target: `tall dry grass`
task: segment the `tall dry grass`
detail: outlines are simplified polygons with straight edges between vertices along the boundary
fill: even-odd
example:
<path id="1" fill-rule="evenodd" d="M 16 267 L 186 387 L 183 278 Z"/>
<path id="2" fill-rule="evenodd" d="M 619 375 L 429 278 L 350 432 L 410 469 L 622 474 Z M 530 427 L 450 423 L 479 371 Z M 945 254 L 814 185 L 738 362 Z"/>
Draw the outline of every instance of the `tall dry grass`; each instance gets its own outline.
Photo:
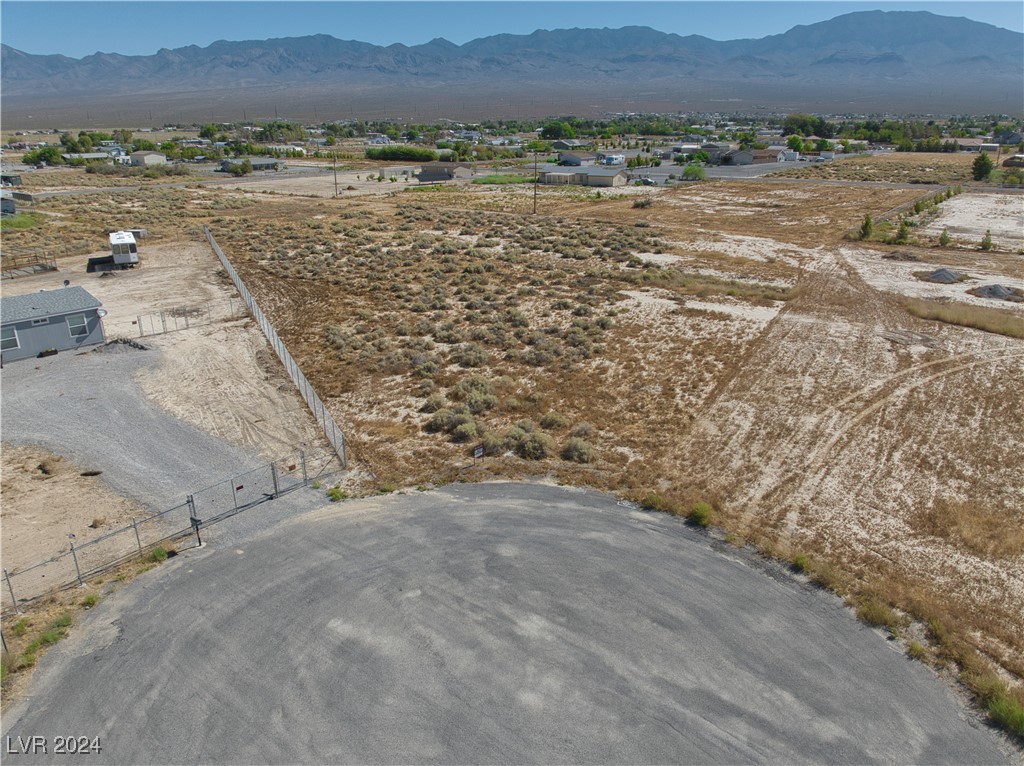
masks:
<path id="1" fill-rule="evenodd" d="M 909 299 L 905 301 L 905 308 L 915 316 L 924 319 L 973 328 L 1010 337 L 1024 339 L 1024 317 L 1008 311 L 959 303 L 941 303 L 918 299 Z"/>

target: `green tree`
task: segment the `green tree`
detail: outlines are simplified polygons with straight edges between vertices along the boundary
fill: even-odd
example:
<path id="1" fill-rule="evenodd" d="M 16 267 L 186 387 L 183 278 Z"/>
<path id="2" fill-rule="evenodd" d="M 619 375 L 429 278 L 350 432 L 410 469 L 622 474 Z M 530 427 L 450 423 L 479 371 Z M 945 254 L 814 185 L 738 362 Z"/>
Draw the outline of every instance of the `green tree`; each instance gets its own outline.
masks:
<path id="1" fill-rule="evenodd" d="M 540 138 L 547 140 L 572 139 L 576 137 L 576 132 L 567 122 L 553 122 L 545 125 L 541 131 Z"/>
<path id="2" fill-rule="evenodd" d="M 989 251 L 993 249 L 994 245 L 992 239 L 990 230 L 986 230 L 986 232 L 981 242 L 981 249 L 985 251 Z"/>
<path id="3" fill-rule="evenodd" d="M 894 240 L 897 243 L 906 243 L 909 237 L 909 223 L 906 218 L 901 217 L 900 220 L 896 236 Z"/>
<path id="4" fill-rule="evenodd" d="M 860 230 L 860 237 L 862 240 L 870 238 L 873 232 L 873 222 L 870 214 L 865 214 Z"/>
<path id="5" fill-rule="evenodd" d="M 940 236 L 938 241 L 940 246 L 945 247 L 949 245 L 950 241 L 950 237 L 948 231 L 948 229 L 944 228 Z"/>
<path id="6" fill-rule="evenodd" d="M 977 181 L 988 179 L 993 169 L 994 165 L 987 152 L 981 151 L 975 159 L 972 165 L 973 178 Z"/>
<path id="7" fill-rule="evenodd" d="M 214 139 L 218 132 L 219 128 L 216 124 L 206 124 L 201 127 L 199 133 L 199 138 Z"/>
<path id="8" fill-rule="evenodd" d="M 133 135 L 130 129 L 115 129 L 112 134 L 112 139 L 114 140 L 123 146 L 131 143 Z"/>
<path id="9" fill-rule="evenodd" d="M 695 164 L 686 166 L 682 173 L 682 179 L 689 181 L 702 181 L 705 177 L 705 173 L 703 168 Z"/>
<path id="10" fill-rule="evenodd" d="M 791 135 L 787 140 L 787 147 L 792 150 L 798 152 L 802 150 L 804 143 L 803 139 L 799 136 L 795 135 Z"/>

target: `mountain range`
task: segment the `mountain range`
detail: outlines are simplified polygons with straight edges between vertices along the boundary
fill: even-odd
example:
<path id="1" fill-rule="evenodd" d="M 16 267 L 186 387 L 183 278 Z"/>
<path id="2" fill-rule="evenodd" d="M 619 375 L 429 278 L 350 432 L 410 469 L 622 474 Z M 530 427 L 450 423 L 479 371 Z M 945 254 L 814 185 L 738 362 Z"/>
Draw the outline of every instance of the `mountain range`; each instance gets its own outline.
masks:
<path id="1" fill-rule="evenodd" d="M 82 125 L 122 122 L 229 121 L 277 116 L 298 119 L 372 118 L 473 119 L 638 111 L 741 112 L 801 110 L 840 113 L 1022 113 L 1024 109 L 1024 35 L 982 23 L 923 12 L 866 11 L 849 14 L 763 38 L 725 41 L 663 33 L 648 27 L 540 30 L 528 35 L 499 34 L 457 45 L 440 38 L 421 45 L 379 46 L 325 35 L 233 42 L 160 50 L 149 57 L 99 53 L 79 59 L 58 55 L 33 55 L 0 45 L 5 126 L 52 126 L 54 120 Z"/>

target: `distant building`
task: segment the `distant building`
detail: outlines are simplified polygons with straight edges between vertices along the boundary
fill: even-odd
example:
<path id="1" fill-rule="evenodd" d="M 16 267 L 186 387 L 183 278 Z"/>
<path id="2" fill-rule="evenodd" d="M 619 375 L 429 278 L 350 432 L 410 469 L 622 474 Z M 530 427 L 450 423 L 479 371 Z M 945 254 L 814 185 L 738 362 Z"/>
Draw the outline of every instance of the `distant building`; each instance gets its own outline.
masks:
<path id="1" fill-rule="evenodd" d="M 597 162 L 597 154 L 593 153 L 577 152 L 560 152 L 558 155 L 558 164 L 566 166 L 576 166 L 595 165 Z"/>
<path id="2" fill-rule="evenodd" d="M 565 167 L 543 171 L 539 175 L 539 182 L 544 184 L 563 185 L 577 185 L 597 187 L 610 187 L 627 185 L 628 175 L 625 169 L 612 167 L 583 167 L 577 168 Z"/>
<path id="3" fill-rule="evenodd" d="M 159 152 L 153 151 L 137 151 L 130 154 L 131 165 L 136 167 L 143 166 L 148 166 L 163 165 L 167 163 L 167 159 L 165 155 Z"/>
<path id="4" fill-rule="evenodd" d="M 277 171 L 284 167 L 284 161 L 276 158 L 249 157 L 243 158 L 234 158 L 226 159 L 221 162 L 221 170 L 228 173 L 235 166 L 241 165 L 248 159 L 254 171 L 268 171 L 272 170 Z"/>
<path id="5" fill-rule="evenodd" d="M 556 150 L 582 150 L 591 148 L 594 145 L 592 141 L 577 139 L 563 139 L 559 140 L 555 140 L 552 144 L 552 148 Z"/>
<path id="6" fill-rule="evenodd" d="M 71 350 L 106 342 L 101 319 L 103 315 L 101 302 L 81 287 L 77 286 L 0 298 L 0 353 L 5 362 L 35 357 L 45 352 Z"/>
<path id="7" fill-rule="evenodd" d="M 420 183 L 438 183 L 463 178 L 470 178 L 473 174 L 473 165 L 469 163 L 436 161 L 424 163 L 420 172 L 416 176 Z"/>

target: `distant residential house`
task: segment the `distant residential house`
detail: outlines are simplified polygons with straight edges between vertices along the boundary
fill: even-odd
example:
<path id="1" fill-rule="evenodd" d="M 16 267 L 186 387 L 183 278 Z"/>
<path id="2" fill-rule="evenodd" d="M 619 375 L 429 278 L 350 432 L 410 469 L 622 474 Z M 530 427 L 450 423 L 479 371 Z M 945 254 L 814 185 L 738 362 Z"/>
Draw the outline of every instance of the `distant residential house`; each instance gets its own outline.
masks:
<path id="1" fill-rule="evenodd" d="M 270 151 L 285 154 L 298 154 L 304 156 L 306 155 L 306 149 L 292 145 L 269 145 L 264 148 Z"/>
<path id="2" fill-rule="evenodd" d="M 111 155 L 105 152 L 90 152 L 86 153 L 65 153 L 60 156 L 67 162 L 79 161 L 90 162 L 107 162 L 111 161 Z"/>
<path id="3" fill-rule="evenodd" d="M 1024 168 L 1024 154 L 1015 154 L 1002 162 L 1003 167 L 1020 168 Z"/>
<path id="4" fill-rule="evenodd" d="M 953 139 L 957 144 L 961 152 L 962 151 L 980 151 L 982 146 L 985 142 L 984 139 L 971 137 L 973 138 L 957 138 Z"/>
<path id="5" fill-rule="evenodd" d="M 980 151 L 995 154 L 999 152 L 1001 148 L 1001 145 L 997 143 L 986 142 L 981 144 Z"/>
<path id="6" fill-rule="evenodd" d="M 779 161 L 779 157 L 783 150 L 780 148 L 765 148 L 767 149 L 752 150 L 753 164 L 774 163 Z"/>
<path id="7" fill-rule="evenodd" d="M 248 159 L 254 171 L 277 171 L 284 167 L 284 161 L 276 158 L 252 157 L 242 157 L 240 158 L 232 158 L 226 159 L 221 162 L 221 170 L 225 172 L 229 172 L 233 166 L 241 165 Z"/>
<path id="8" fill-rule="evenodd" d="M 597 161 L 597 153 L 573 152 L 560 152 L 558 155 L 558 165 L 573 166 L 596 165 Z"/>
<path id="9" fill-rule="evenodd" d="M 469 163 L 459 162 L 433 161 L 424 163 L 420 171 L 416 176 L 420 183 L 436 183 L 459 179 L 473 177 L 473 165 Z"/>
<path id="10" fill-rule="evenodd" d="M 163 165 L 168 163 L 165 155 L 159 152 L 146 150 L 140 151 L 132 152 L 130 156 L 132 167 Z"/>
<path id="11" fill-rule="evenodd" d="M 81 287 L 76 286 L 0 298 L 0 352 L 5 362 L 35 357 L 44 352 L 72 350 L 105 342 L 105 337 L 102 322 L 101 302 Z"/>
<path id="12" fill-rule="evenodd" d="M 753 151 L 736 149 L 725 152 L 721 155 L 721 164 L 735 166 L 752 164 L 754 160 Z"/>
<path id="13" fill-rule="evenodd" d="M 994 134 L 993 140 L 998 143 L 1004 145 L 1017 145 L 1024 142 L 1024 135 L 1020 132 L 1007 129 L 1001 129 Z"/>
<path id="14" fill-rule="evenodd" d="M 594 145 L 592 141 L 577 139 L 562 139 L 556 140 L 552 143 L 552 148 L 556 150 L 582 150 L 591 148 Z"/>
<path id="15" fill-rule="evenodd" d="M 542 171 L 539 175 L 539 182 L 544 184 L 565 185 L 578 185 L 596 187 L 609 187 L 626 185 L 628 181 L 628 175 L 625 169 L 612 167 L 588 167 L 572 168 L 566 167 Z"/>

